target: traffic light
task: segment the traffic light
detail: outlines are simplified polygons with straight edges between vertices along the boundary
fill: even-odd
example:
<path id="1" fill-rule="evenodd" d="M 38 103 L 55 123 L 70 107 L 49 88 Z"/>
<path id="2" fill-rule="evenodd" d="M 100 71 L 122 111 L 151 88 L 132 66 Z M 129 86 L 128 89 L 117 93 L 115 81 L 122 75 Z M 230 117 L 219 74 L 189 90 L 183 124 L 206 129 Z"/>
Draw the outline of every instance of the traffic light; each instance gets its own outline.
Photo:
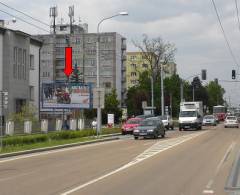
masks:
<path id="1" fill-rule="evenodd" d="M 217 85 L 218 83 L 218 79 L 216 77 L 214 80 Z"/>
<path id="2" fill-rule="evenodd" d="M 234 70 L 232 70 L 232 79 L 236 79 L 236 71 Z"/>
<path id="3" fill-rule="evenodd" d="M 201 74 L 202 80 L 206 80 L 207 78 L 207 72 L 204 68 L 204 70 L 202 70 Z"/>

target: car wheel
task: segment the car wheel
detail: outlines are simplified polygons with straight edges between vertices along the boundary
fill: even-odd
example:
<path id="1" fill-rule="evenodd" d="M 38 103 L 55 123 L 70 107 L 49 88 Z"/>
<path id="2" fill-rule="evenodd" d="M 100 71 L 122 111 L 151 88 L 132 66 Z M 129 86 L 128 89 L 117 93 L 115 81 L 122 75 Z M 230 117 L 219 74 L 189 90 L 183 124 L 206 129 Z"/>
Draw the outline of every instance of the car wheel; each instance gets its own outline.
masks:
<path id="1" fill-rule="evenodd" d="M 134 139 L 137 140 L 138 140 L 138 137 L 135 136 Z"/>
<path id="2" fill-rule="evenodd" d="M 122 135 L 125 135 L 126 134 L 123 130 L 122 133 Z"/>
<path id="3" fill-rule="evenodd" d="M 171 129 L 172 130 L 174 130 L 174 126 L 172 124 Z"/>
<path id="4" fill-rule="evenodd" d="M 181 127 L 180 129 L 179 127 L 179 131 L 182 131 Z"/>

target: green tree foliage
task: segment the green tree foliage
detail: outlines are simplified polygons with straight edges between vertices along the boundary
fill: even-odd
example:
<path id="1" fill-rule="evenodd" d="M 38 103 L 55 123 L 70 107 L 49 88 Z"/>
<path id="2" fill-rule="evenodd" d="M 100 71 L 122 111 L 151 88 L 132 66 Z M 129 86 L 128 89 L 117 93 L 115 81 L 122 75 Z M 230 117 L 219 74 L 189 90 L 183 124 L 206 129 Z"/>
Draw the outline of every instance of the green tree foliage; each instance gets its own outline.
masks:
<path id="1" fill-rule="evenodd" d="M 70 77 L 70 81 L 76 83 L 82 82 L 81 74 L 79 68 L 78 70 L 77 64 L 75 64 L 74 69 Z"/>
<path id="2" fill-rule="evenodd" d="M 35 106 L 29 103 L 29 104 L 24 105 L 21 109 L 21 112 L 17 113 L 12 113 L 8 118 L 14 121 L 15 122 L 22 122 L 27 119 L 32 121 L 35 122 L 38 120 L 37 117 L 37 110 Z"/>
<path id="3" fill-rule="evenodd" d="M 106 94 L 105 97 L 105 104 L 104 108 L 102 112 L 102 120 L 105 125 L 107 122 L 107 114 L 114 114 L 115 122 L 119 122 L 120 117 L 121 119 L 122 113 L 120 106 L 119 108 L 120 104 L 120 103 L 118 99 L 117 98 L 117 94 L 115 89 L 114 88 L 111 92 L 111 93 Z"/>
<path id="4" fill-rule="evenodd" d="M 194 77 L 191 85 L 191 91 L 193 94 L 193 89 L 194 87 L 195 99 L 194 97 L 195 101 L 202 101 L 203 103 L 203 105 L 207 105 L 208 101 L 208 93 L 206 87 L 203 86 L 200 79 L 198 78 L 200 77 Z"/>
<path id="5" fill-rule="evenodd" d="M 212 111 L 213 106 L 218 105 L 223 105 L 224 103 L 224 101 L 223 96 L 225 92 L 224 88 L 216 82 L 215 81 L 211 81 L 206 87 L 206 88 L 208 95 L 208 102 L 207 106 L 209 107 L 210 111 Z"/>

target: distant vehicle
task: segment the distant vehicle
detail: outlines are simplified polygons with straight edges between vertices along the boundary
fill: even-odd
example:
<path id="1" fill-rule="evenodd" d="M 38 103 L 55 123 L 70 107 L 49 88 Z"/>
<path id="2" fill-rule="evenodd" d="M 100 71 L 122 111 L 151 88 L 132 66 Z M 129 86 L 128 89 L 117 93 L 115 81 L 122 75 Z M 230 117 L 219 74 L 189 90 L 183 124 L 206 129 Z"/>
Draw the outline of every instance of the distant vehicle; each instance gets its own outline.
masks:
<path id="1" fill-rule="evenodd" d="M 134 118 L 140 118 L 144 119 L 156 116 L 152 114 L 148 114 L 150 115 L 138 115 Z"/>
<path id="2" fill-rule="evenodd" d="M 218 121 L 224 121 L 224 120 L 226 116 L 227 110 L 225 106 L 219 105 L 217 106 L 213 106 L 213 115 L 218 116 L 216 117 L 220 120 Z"/>
<path id="3" fill-rule="evenodd" d="M 239 124 L 236 116 L 227 116 L 225 120 L 224 125 L 225 128 L 230 127 L 234 127 L 239 128 Z"/>
<path id="4" fill-rule="evenodd" d="M 146 119 L 142 121 L 141 121 L 139 126 L 134 129 L 133 134 L 135 139 L 138 139 L 140 137 L 144 137 L 158 138 L 160 134 L 163 137 L 165 137 L 165 128 L 162 122 L 159 118 L 160 117 L 153 117 L 151 118 Z"/>
<path id="5" fill-rule="evenodd" d="M 234 115 L 237 117 L 238 121 L 239 123 L 240 121 L 240 113 L 238 112 L 237 111 Z"/>
<path id="6" fill-rule="evenodd" d="M 216 126 L 217 124 L 217 123 L 216 119 L 214 115 L 207 115 L 203 117 L 203 125 L 208 126 L 206 125 L 211 125 Z"/>
<path id="7" fill-rule="evenodd" d="M 202 102 L 181 102 L 180 105 L 179 124 L 179 130 L 191 129 L 195 129 L 198 130 L 202 129 L 203 110 L 203 106 Z"/>
<path id="8" fill-rule="evenodd" d="M 127 120 L 125 124 L 122 125 L 122 133 L 123 135 L 128 134 L 132 134 L 135 127 L 139 126 L 140 122 L 144 119 L 142 118 L 131 118 Z"/>
<path id="9" fill-rule="evenodd" d="M 160 118 L 162 121 L 166 129 L 170 129 L 171 127 L 172 131 L 174 129 L 174 125 L 173 122 L 172 117 L 168 115 L 163 115 L 165 116 L 160 116 Z"/>

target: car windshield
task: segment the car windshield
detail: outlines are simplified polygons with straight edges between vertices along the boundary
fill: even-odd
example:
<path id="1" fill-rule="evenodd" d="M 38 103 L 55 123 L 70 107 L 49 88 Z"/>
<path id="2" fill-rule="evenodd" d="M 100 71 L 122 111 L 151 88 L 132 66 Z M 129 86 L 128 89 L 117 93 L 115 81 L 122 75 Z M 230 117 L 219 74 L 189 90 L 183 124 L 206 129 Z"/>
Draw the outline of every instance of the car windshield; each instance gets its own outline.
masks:
<path id="1" fill-rule="evenodd" d="M 141 119 L 131 119 L 127 121 L 126 124 L 139 124 L 140 120 Z"/>
<path id="2" fill-rule="evenodd" d="M 206 115 L 208 116 L 204 116 L 204 119 L 214 119 L 214 116 L 210 115 Z"/>
<path id="3" fill-rule="evenodd" d="M 160 116 L 160 119 L 163 120 L 167 120 L 167 116 L 165 114 L 164 116 Z"/>
<path id="4" fill-rule="evenodd" d="M 179 116 L 182 117 L 196 117 L 196 111 L 181 111 Z"/>
<path id="5" fill-rule="evenodd" d="M 237 120 L 236 117 L 232 116 L 229 116 L 225 119 L 230 120 Z"/>
<path id="6" fill-rule="evenodd" d="M 145 120 L 141 122 L 140 125 L 141 126 L 158 126 L 156 125 L 160 122 L 157 120 Z"/>

